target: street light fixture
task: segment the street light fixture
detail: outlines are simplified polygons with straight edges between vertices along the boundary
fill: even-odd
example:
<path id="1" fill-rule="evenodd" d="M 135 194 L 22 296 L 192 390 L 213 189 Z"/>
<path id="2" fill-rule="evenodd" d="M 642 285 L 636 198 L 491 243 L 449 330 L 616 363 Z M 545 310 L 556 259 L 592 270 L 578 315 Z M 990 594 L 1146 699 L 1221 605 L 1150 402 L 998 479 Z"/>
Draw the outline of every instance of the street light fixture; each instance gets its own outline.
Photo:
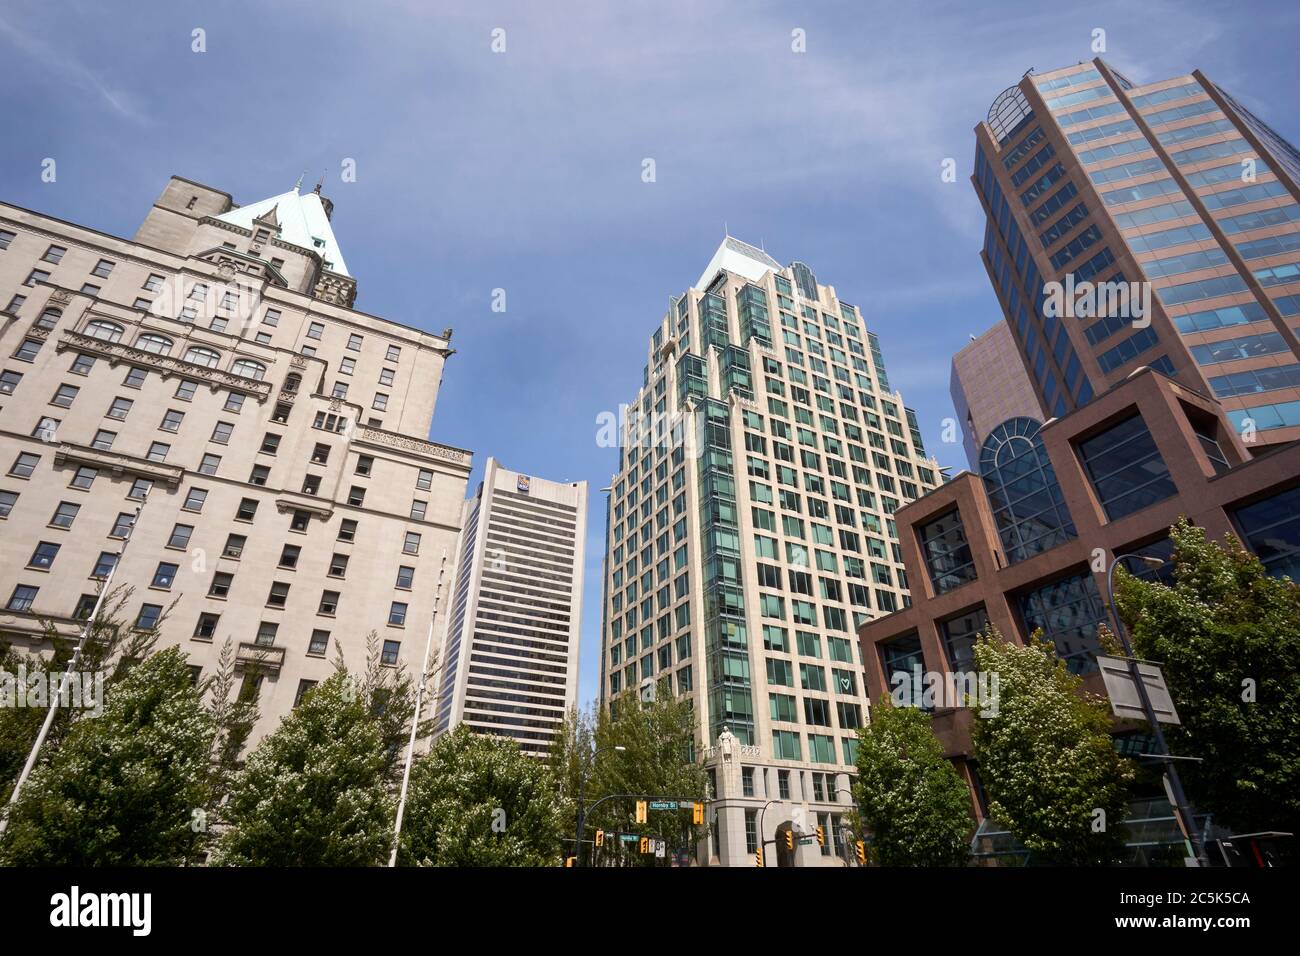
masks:
<path id="1" fill-rule="evenodd" d="M 1136 554 L 1116 555 L 1108 570 L 1106 580 L 1108 597 L 1115 622 L 1118 636 L 1127 659 L 1130 676 L 1134 683 L 1147 721 L 1151 726 L 1156 746 L 1156 756 L 1165 766 L 1165 775 L 1181 827 L 1192 847 L 1197 866 L 1207 866 L 1208 862 L 1200 835 L 1196 828 L 1192 812 L 1186 798 L 1174 760 L 1170 755 L 1164 736 L 1143 680 L 1126 631 L 1118 611 L 1114 593 L 1114 572 L 1122 560 L 1135 559 L 1153 569 L 1162 567 L 1166 561 L 1155 556 Z"/>
<path id="2" fill-rule="evenodd" d="M 575 866 L 581 867 L 583 863 L 583 839 L 585 827 L 585 800 L 584 795 L 586 779 L 590 769 L 598 755 L 611 750 L 619 752 L 627 751 L 624 745 L 611 745 L 595 750 L 584 762 L 579 775 L 578 800 L 577 833 L 575 848 Z"/>

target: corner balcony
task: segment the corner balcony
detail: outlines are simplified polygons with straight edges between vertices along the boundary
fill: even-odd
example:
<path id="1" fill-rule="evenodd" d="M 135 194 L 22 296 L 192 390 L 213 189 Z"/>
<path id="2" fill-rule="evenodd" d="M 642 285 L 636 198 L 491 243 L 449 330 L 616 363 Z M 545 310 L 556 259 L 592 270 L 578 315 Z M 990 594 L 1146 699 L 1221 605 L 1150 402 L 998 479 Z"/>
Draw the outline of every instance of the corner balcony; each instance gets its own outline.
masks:
<path id="1" fill-rule="evenodd" d="M 54 466 L 92 467 L 118 478 L 128 475 L 148 479 L 158 484 L 175 487 L 181 483 L 185 470 L 180 466 L 167 464 L 133 456 L 66 442 L 62 442 L 55 448 Z"/>
<path id="2" fill-rule="evenodd" d="M 285 648 L 272 645 L 261 645 L 250 642 L 241 642 L 238 647 L 235 663 L 236 669 L 246 670 L 250 669 L 271 674 L 278 674 L 283 665 L 285 656 Z"/>

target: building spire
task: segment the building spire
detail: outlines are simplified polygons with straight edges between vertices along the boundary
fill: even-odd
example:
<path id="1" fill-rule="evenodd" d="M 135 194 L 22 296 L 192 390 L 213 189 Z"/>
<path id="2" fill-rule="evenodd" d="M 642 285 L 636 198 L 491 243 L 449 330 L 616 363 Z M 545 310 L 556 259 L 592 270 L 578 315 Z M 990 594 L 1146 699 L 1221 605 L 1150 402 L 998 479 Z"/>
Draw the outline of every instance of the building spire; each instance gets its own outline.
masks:
<path id="1" fill-rule="evenodd" d="M 323 181 L 328 171 L 322 171 L 322 175 L 315 186 L 313 191 L 316 195 L 320 196 L 323 186 Z"/>
<path id="2" fill-rule="evenodd" d="M 304 171 L 298 178 L 293 188 L 294 193 L 295 192 L 299 191 L 306 173 Z"/>

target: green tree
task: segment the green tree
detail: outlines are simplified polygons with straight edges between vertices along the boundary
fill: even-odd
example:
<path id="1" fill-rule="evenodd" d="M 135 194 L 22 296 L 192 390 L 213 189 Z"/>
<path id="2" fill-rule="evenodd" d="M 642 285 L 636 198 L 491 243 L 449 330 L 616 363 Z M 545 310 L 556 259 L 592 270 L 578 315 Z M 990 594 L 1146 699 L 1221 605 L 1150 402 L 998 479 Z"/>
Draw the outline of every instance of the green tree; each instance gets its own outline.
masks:
<path id="1" fill-rule="evenodd" d="M 164 614 L 153 629 L 141 630 L 128 626 L 125 608 L 133 594 L 133 589 L 125 585 L 115 588 L 106 595 L 77 665 L 77 672 L 92 686 L 97 678 L 102 679 L 105 696 L 115 680 L 121 677 L 132 662 L 139 661 L 152 652 Z M 0 806 L 8 802 L 14 785 L 46 716 L 45 708 L 4 706 L 0 710 Z M 28 680 L 51 681 L 56 688 L 75 653 L 77 639 L 63 634 L 54 622 L 42 619 L 40 645 L 53 649 L 48 657 L 38 653 L 19 652 L 7 644 L 0 644 L 0 670 L 16 678 L 21 672 Z M 56 751 L 73 724 L 84 716 L 85 711 L 61 706 L 57 710 L 41 754 L 43 760 Z"/>
<path id="2" fill-rule="evenodd" d="M 376 632 L 371 630 L 366 637 L 366 655 L 365 666 L 356 682 L 358 695 L 363 699 L 380 735 L 383 755 L 382 777 L 387 784 L 396 785 L 401 777 L 415 706 L 414 682 L 400 663 L 397 667 L 382 664 L 381 643 Z M 429 736 L 432 720 L 426 716 L 417 733 L 417 740 Z M 340 644 L 336 644 L 335 670 L 347 671 Z M 425 714 L 433 712 L 426 692 Z M 430 660 L 430 674 L 436 672 L 435 660 Z"/>
<path id="3" fill-rule="evenodd" d="M 229 796 L 236 774 L 243 765 L 242 754 L 258 717 L 258 690 L 254 685 L 252 690 L 235 692 L 238 685 L 233 644 L 228 637 L 219 653 L 216 669 L 201 685 L 200 695 L 210 700 L 209 713 L 213 720 L 215 730 L 211 762 L 212 785 L 209 812 L 209 825 L 222 823 L 223 804 Z"/>
<path id="4" fill-rule="evenodd" d="M 586 803 L 589 808 L 601 798 L 619 793 L 704 800 L 708 797 L 708 774 L 696 755 L 696 715 L 688 698 L 663 698 L 653 702 L 642 702 L 629 694 L 614 702 L 614 706 L 593 716 L 573 715 L 558 734 L 550 757 L 562 792 L 576 802 L 579 767 L 587 767 Z M 707 825 L 693 826 L 689 810 L 651 812 L 645 824 L 635 824 L 633 800 L 611 798 L 589 813 L 585 824 L 588 841 L 597 828 L 629 832 L 664 840 L 670 849 L 694 852 L 696 842 L 708 834 Z M 631 854 L 620 857 L 621 862 L 636 865 L 661 865 L 654 857 Z M 576 833 L 576 819 L 571 815 L 567 832 Z M 606 860 L 615 852 L 613 847 L 606 849 Z"/>
<path id="5" fill-rule="evenodd" d="M 344 669 L 309 691 L 295 710 L 253 750 L 234 780 L 231 794 L 222 814 L 230 825 L 219 841 L 212 861 L 219 865 L 315 866 L 368 866 L 384 863 L 390 848 L 395 802 L 384 777 L 389 760 L 381 721 L 372 710 L 372 702 Z"/>
<path id="6" fill-rule="evenodd" d="M 976 715 L 972 737 L 991 817 L 1011 830 L 1024 845 L 1044 861 L 1064 865 L 1106 864 L 1118 859 L 1122 846 L 1119 827 L 1125 815 L 1134 768 L 1112 746 L 1109 707 L 1102 699 L 1081 693 L 1082 680 L 1071 673 L 1037 631 L 1024 646 L 1006 642 L 991 625 L 974 646 L 976 667 L 997 680 L 994 713 Z"/>
<path id="7" fill-rule="evenodd" d="M 468 866 L 549 866 L 561 863 L 563 841 L 573 808 L 558 792 L 547 764 L 523 753 L 512 739 L 479 734 L 462 725 L 440 738 L 413 765 L 399 856 L 403 865 Z"/>
<path id="8" fill-rule="evenodd" d="M 210 804 L 209 760 L 214 733 L 212 718 L 202 708 L 184 653 L 171 647 L 131 666 L 107 689 L 104 711 L 99 717 L 82 717 L 72 723 L 61 743 L 35 771 L 11 812 L 10 825 L 0 855 L 6 865 L 60 865 L 97 866 L 172 865 L 198 861 L 206 835 L 194 823 L 196 813 Z"/>
<path id="9" fill-rule="evenodd" d="M 1175 583 L 1172 587 L 1117 572 L 1117 603 L 1138 657 L 1160 662 L 1183 724 L 1167 729 L 1169 744 L 1173 753 L 1201 758 L 1200 763 L 1180 762 L 1179 771 L 1195 804 L 1243 832 L 1265 830 L 1300 831 L 1300 585 L 1268 575 L 1260 561 L 1229 535 L 1221 544 L 1207 539 L 1205 531 L 1182 520 L 1169 531 L 1174 545 Z"/>
<path id="10" fill-rule="evenodd" d="M 884 696 L 872 714 L 870 725 L 859 730 L 858 773 L 853 789 L 861 824 L 871 833 L 874 855 L 885 866 L 954 866 L 964 864 L 969 856 L 969 840 L 974 824 L 968 787 L 960 778 L 931 729 L 931 717 L 915 707 L 893 707 Z"/>

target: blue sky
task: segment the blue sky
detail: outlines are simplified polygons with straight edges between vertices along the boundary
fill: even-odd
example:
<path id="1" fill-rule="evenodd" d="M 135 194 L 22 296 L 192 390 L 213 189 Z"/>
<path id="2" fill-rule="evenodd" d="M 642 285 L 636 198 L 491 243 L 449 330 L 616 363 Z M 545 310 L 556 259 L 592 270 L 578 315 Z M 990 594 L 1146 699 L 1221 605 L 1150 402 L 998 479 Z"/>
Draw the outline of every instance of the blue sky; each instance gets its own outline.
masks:
<path id="1" fill-rule="evenodd" d="M 604 487 L 616 465 L 616 451 L 596 445 L 596 417 L 635 397 L 650 331 L 674 295 L 694 282 L 727 228 L 785 263 L 800 258 L 862 311 L 882 342 L 889 378 L 919 415 L 928 451 L 947 465 L 964 466 L 961 446 L 941 444 L 951 354 L 1000 317 L 979 258 L 983 218 L 969 182 L 974 128 L 996 95 L 1031 67 L 1044 71 L 1091 58 L 1092 30 L 1106 30 L 1106 58 L 1138 84 L 1201 69 L 1294 142 L 1300 142 L 1299 7 L 1293 2 L 840 2 L 794 3 L 698 0 L 419 3 L 67 2 L 8 0 L 0 12 L 1 196 L 10 202 L 129 237 L 172 173 L 226 190 L 243 204 L 286 190 L 304 172 L 309 186 L 324 172 L 340 246 L 359 285 L 357 307 L 407 324 L 455 333 L 431 438 L 500 458 L 507 467 L 558 480 L 590 480 L 592 489 L 580 700 L 596 693 Z M 57 183 L 39 179 L 45 157 L 57 159 Z M 941 182 L 941 163 L 956 159 L 958 182 Z M 206 31 L 206 53 L 191 51 L 193 29 Z M 356 182 L 341 182 L 343 160 L 356 160 Z M 495 288 L 506 289 L 506 312 L 490 309 Z M 655 159 L 656 182 L 641 181 L 645 158 Z M 790 49 L 795 28 L 806 34 L 806 53 Z M 490 50 L 496 28 L 505 30 L 505 53 Z"/>

